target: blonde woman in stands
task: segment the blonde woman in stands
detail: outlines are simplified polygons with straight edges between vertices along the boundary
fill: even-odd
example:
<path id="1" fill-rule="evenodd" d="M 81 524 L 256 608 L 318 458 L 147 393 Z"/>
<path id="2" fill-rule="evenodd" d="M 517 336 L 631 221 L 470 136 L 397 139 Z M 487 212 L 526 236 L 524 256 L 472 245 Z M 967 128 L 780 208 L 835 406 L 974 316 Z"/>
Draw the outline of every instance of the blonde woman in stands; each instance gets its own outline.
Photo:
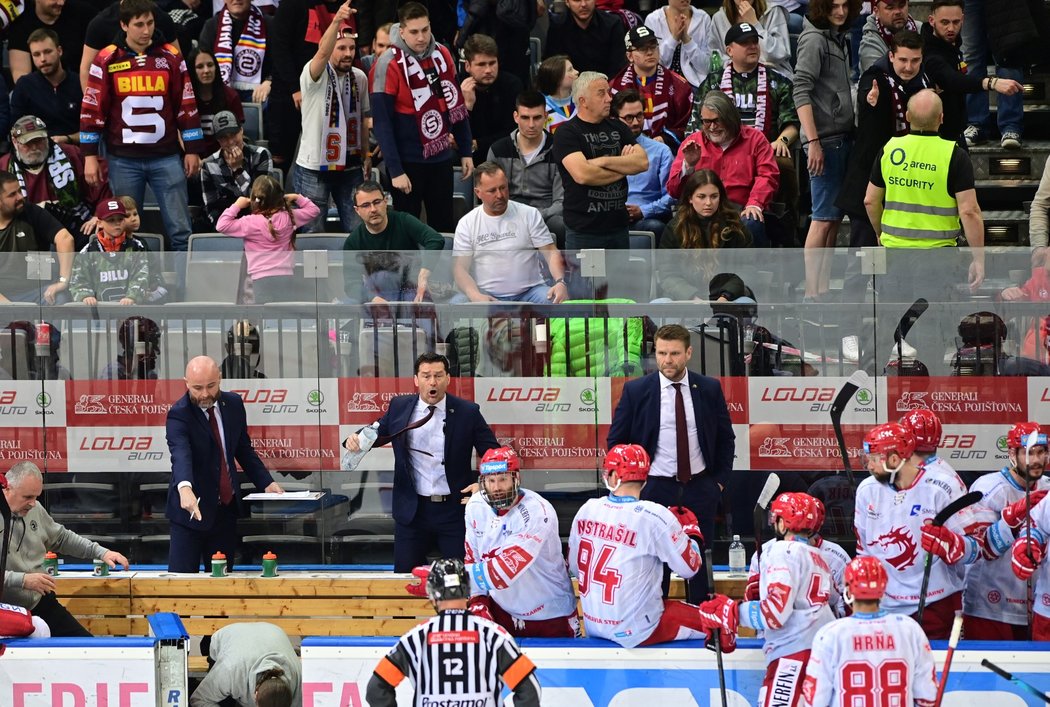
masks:
<path id="1" fill-rule="evenodd" d="M 535 81 L 537 90 L 544 94 L 547 110 L 546 128 L 552 135 L 561 124 L 567 121 L 576 114 L 576 107 L 572 99 L 572 86 L 579 74 L 567 55 L 555 55 L 543 61 L 539 67 Z"/>

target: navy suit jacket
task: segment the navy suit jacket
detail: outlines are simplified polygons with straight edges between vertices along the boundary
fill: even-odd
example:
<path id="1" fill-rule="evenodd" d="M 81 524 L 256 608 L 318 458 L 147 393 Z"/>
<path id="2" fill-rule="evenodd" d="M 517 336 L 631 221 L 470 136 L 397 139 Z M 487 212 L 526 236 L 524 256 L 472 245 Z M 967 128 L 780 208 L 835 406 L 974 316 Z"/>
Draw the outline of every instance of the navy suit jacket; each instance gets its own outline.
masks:
<path id="1" fill-rule="evenodd" d="M 706 466 L 706 474 L 724 487 L 732 469 L 735 451 L 735 437 L 723 391 L 717 379 L 688 371 L 688 385 L 697 424 L 696 432 Z M 659 373 L 653 373 L 626 383 L 613 417 L 607 439 L 608 448 L 621 444 L 640 444 L 653 459 L 657 451 L 660 417 L 660 386 Z"/>
<path id="2" fill-rule="evenodd" d="M 499 446 L 494 434 L 484 419 L 477 404 L 451 395 L 446 394 L 446 408 L 444 456 L 445 473 L 451 495 L 456 496 L 462 488 L 477 481 L 478 475 L 471 462 L 472 449 L 480 456 L 488 450 Z M 414 520 L 419 501 L 414 482 L 408 448 L 408 434 L 401 434 L 391 442 L 395 458 L 392 515 L 399 524 L 408 525 Z M 379 436 L 391 435 L 398 432 L 414 421 L 413 417 L 419 395 L 403 395 L 391 399 L 387 413 L 380 419 Z"/>
<path id="3" fill-rule="evenodd" d="M 219 502 L 220 450 L 214 439 L 207 414 L 190 399 L 187 393 L 169 409 L 166 422 L 166 435 L 171 457 L 172 471 L 167 500 L 166 516 L 171 522 L 194 530 L 209 531 L 214 523 Z M 219 406 L 225 443 L 227 469 L 231 472 L 236 506 L 240 511 L 239 486 L 234 464 L 235 459 L 260 492 L 274 480 L 252 447 L 247 430 L 246 413 L 243 401 L 238 394 L 220 391 Z M 199 505 L 202 521 L 191 520 L 187 511 L 181 508 L 177 485 L 183 481 L 190 481 L 194 492 L 200 499 Z"/>

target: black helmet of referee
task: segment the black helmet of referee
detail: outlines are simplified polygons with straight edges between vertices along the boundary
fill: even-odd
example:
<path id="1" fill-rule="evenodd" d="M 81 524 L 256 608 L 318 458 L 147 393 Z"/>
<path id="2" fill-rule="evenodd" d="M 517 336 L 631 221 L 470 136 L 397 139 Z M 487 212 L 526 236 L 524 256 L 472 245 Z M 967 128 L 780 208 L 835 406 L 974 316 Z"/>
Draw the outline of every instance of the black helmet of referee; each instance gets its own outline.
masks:
<path id="1" fill-rule="evenodd" d="M 468 599 L 470 594 L 470 582 L 463 561 L 459 559 L 440 559 L 433 562 L 427 580 L 427 594 L 431 601 L 435 602 L 462 599 Z"/>

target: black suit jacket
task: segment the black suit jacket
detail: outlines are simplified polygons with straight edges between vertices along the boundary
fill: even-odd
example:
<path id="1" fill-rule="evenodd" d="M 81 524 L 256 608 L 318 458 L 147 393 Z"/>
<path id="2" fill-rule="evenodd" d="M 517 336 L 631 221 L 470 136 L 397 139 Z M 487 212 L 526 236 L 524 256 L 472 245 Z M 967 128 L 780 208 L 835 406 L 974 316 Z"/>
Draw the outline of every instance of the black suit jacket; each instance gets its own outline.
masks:
<path id="1" fill-rule="evenodd" d="M 451 494 L 455 495 L 463 488 L 477 480 L 477 473 L 470 462 L 472 449 L 481 455 L 486 451 L 499 446 L 494 434 L 484 419 L 477 404 L 446 394 L 446 409 L 444 454 L 445 472 Z M 408 525 L 414 519 L 419 501 L 412 473 L 408 447 L 408 434 L 401 434 L 391 442 L 395 459 L 392 514 L 397 523 Z M 419 399 L 419 395 L 405 395 L 392 398 L 387 412 L 380 420 L 378 432 L 380 436 L 397 433 L 414 421 L 414 411 Z"/>
<path id="2" fill-rule="evenodd" d="M 732 469 L 735 450 L 735 438 L 723 391 L 717 379 L 688 371 L 688 386 L 697 425 L 696 433 L 706 466 L 706 474 L 724 487 Z M 607 438 L 608 449 L 619 444 L 641 444 L 652 458 L 656 456 L 660 421 L 660 386 L 659 373 L 653 373 L 626 383 L 614 414 Z"/>
<path id="3" fill-rule="evenodd" d="M 207 414 L 189 398 L 188 392 L 172 406 L 168 413 L 166 423 L 166 435 L 171 457 L 172 471 L 167 500 L 166 516 L 171 522 L 194 530 L 207 531 L 213 526 L 219 501 L 220 450 L 214 439 Z M 241 510 L 234 464 L 235 459 L 260 492 L 273 482 L 271 475 L 252 447 L 247 430 L 246 413 L 243 401 L 236 393 L 221 392 L 218 402 L 225 441 L 227 467 L 232 477 L 235 502 Z M 177 485 L 183 481 L 189 481 L 198 497 L 202 520 L 191 520 L 187 511 L 181 508 Z"/>

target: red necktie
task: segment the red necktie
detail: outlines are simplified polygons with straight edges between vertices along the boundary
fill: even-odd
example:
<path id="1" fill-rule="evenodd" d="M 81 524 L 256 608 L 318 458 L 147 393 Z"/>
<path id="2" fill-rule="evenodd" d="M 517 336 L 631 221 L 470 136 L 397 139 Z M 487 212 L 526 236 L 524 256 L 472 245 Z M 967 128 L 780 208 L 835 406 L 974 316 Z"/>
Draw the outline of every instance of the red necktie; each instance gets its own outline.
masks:
<path id="1" fill-rule="evenodd" d="M 436 406 L 431 405 L 427 407 L 427 413 L 421 418 L 411 423 L 399 431 L 392 435 L 384 436 L 379 436 L 373 446 L 382 446 L 388 443 L 397 437 L 407 432 L 418 428 L 426 424 L 433 416 L 436 410 Z"/>
<path id="2" fill-rule="evenodd" d="M 689 483 L 691 476 L 691 470 L 689 462 L 689 450 L 685 404 L 681 383 L 672 383 L 676 390 L 675 411 L 676 436 L 677 480 L 681 483 Z"/>
<path id="3" fill-rule="evenodd" d="M 225 451 L 222 442 L 214 405 L 208 409 L 208 414 L 210 425 L 214 440 L 218 447 L 220 459 L 219 499 L 222 505 L 228 505 L 233 501 L 234 493 L 231 479 L 228 470 Z"/>

